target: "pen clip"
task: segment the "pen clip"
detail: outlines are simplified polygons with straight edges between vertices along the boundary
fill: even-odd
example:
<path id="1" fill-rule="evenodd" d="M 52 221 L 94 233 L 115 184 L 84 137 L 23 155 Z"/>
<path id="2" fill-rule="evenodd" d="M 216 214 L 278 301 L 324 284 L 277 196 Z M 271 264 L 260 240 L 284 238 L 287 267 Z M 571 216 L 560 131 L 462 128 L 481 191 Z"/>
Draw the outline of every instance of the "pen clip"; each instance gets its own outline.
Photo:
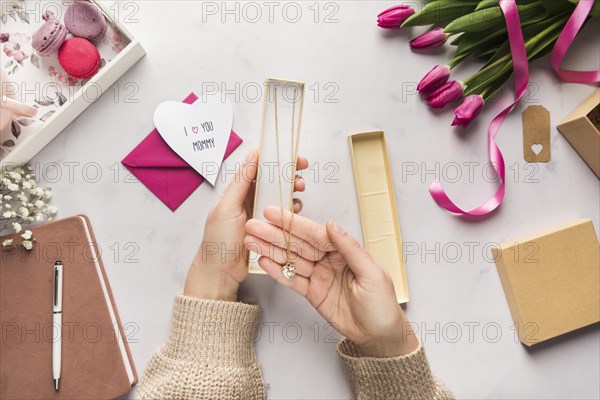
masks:
<path id="1" fill-rule="evenodd" d="M 54 306 L 56 307 L 58 304 L 58 272 L 59 274 L 58 268 L 56 265 L 54 268 Z"/>

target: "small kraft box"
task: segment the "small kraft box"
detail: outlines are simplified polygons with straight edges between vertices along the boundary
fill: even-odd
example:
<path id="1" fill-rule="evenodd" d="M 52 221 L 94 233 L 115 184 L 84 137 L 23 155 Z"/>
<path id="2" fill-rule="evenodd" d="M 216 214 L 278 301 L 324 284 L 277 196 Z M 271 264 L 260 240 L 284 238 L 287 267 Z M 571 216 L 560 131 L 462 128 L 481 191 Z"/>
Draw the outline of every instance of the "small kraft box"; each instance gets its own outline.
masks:
<path id="1" fill-rule="evenodd" d="M 393 281 L 398 302 L 402 304 L 409 302 L 409 294 L 406 271 L 402 249 L 402 243 L 394 190 L 384 133 L 380 131 L 350 135 L 348 139 L 351 153 L 364 242 L 366 248 L 378 263 L 385 267 L 389 272 Z"/>
<path id="2" fill-rule="evenodd" d="M 304 82 L 272 78 L 266 78 L 264 85 L 264 101 L 260 144 L 259 149 L 259 171 L 256 183 L 253 214 L 254 218 L 264 220 L 263 211 L 267 206 L 279 206 L 293 212 L 293 186 L 296 174 L 296 159 L 292 156 L 297 156 L 300 136 L 304 102 L 305 86 Z M 253 274 L 265 274 L 258 264 L 259 255 L 255 252 L 250 251 L 248 259 L 249 272 Z M 289 243 L 292 249 L 296 248 L 295 244 Z"/>
<path id="3" fill-rule="evenodd" d="M 591 220 L 585 219 L 571 222 L 540 233 L 502 244 L 492 249 L 493 255 L 519 339 L 526 347 L 534 345 L 600 321 L 600 249 L 595 231 Z"/>
<path id="4" fill-rule="evenodd" d="M 562 122 L 557 127 L 557 128 L 592 170 L 600 179 L 600 88 L 599 88 L 577 108 Z"/>

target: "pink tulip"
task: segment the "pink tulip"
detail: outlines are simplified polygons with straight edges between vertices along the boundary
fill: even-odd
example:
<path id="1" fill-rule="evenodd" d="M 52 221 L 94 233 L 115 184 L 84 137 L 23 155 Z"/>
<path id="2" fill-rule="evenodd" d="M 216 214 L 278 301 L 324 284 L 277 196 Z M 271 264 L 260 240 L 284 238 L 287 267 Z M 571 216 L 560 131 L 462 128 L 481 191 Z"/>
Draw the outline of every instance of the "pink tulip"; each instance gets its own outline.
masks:
<path id="1" fill-rule="evenodd" d="M 455 80 L 448 82 L 436 90 L 427 97 L 427 102 L 431 107 L 436 108 L 443 108 L 448 104 L 457 100 L 461 98 L 463 94 L 463 83 Z"/>
<path id="2" fill-rule="evenodd" d="M 385 10 L 378 15 L 378 26 L 382 28 L 389 29 L 395 29 L 400 28 L 403 23 L 407 19 L 415 13 L 415 11 L 412 7 L 403 5 L 398 5 Z"/>
<path id="3" fill-rule="evenodd" d="M 425 50 L 438 48 L 442 46 L 446 41 L 449 35 L 445 33 L 442 28 L 436 28 L 412 39 L 409 43 L 410 47 L 413 49 Z"/>
<path id="4" fill-rule="evenodd" d="M 421 94 L 427 94 L 432 92 L 440 87 L 447 82 L 450 76 L 450 68 L 447 66 L 437 65 L 422 78 L 417 87 L 418 92 Z"/>
<path id="5" fill-rule="evenodd" d="M 455 118 L 451 126 L 461 126 L 465 128 L 478 116 L 481 111 L 483 107 L 485 102 L 482 96 L 478 95 L 471 95 L 466 97 L 461 105 L 455 109 Z"/>

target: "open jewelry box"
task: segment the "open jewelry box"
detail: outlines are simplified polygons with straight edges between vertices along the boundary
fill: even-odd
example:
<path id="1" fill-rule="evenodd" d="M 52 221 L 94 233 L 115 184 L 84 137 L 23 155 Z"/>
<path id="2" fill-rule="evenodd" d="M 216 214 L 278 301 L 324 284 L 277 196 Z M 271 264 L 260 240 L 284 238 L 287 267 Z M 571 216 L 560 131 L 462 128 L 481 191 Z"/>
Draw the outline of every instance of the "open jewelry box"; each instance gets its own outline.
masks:
<path id="1" fill-rule="evenodd" d="M 31 42 L 32 34 L 43 24 L 42 15 L 47 11 L 51 11 L 59 21 L 72 1 L 19 0 L 21 1 L 2 2 L 3 15 L 0 27 L 3 38 L 0 67 L 5 73 L 10 82 L 2 82 L 2 93 L 38 108 L 38 113 L 34 118 L 20 117 L 13 118 L 11 127 L 4 132 L 0 141 L 0 164 L 5 165 L 26 163 L 32 158 L 81 113 L 104 93 L 111 90 L 112 85 L 145 54 L 143 47 L 130 33 L 122 23 L 135 17 L 131 14 L 134 8 L 126 9 L 134 4 L 112 5 L 108 7 L 101 2 L 92 0 L 102 11 L 108 24 L 105 36 L 94 41 L 101 57 L 100 70 L 91 78 L 84 80 L 72 78 L 65 73 L 58 61 L 56 54 L 46 57 L 40 57 L 32 47 Z M 133 82 L 125 83 L 114 91 L 121 96 L 130 96 L 135 94 L 137 87 Z M 121 8 L 119 14 L 114 7 Z"/>
<path id="2" fill-rule="evenodd" d="M 366 248 L 376 261 L 387 269 L 391 276 L 393 281 L 397 299 L 400 304 L 406 303 L 410 300 L 403 252 L 401 235 L 395 195 L 387 147 L 384 132 L 380 131 L 353 134 L 348 137 L 351 155 L 364 242 Z"/>
<path id="3" fill-rule="evenodd" d="M 298 154 L 298 149 L 303 111 L 305 90 L 303 82 L 269 78 L 264 83 L 264 101 L 259 152 L 259 173 L 257 177 L 253 212 L 254 218 L 265 220 L 262 211 L 269 205 L 279 205 L 292 211 L 293 203 L 293 184 L 296 174 L 296 161 L 293 156 Z M 259 255 L 251 250 L 248 261 L 249 273 L 265 274 L 258 264 Z"/>

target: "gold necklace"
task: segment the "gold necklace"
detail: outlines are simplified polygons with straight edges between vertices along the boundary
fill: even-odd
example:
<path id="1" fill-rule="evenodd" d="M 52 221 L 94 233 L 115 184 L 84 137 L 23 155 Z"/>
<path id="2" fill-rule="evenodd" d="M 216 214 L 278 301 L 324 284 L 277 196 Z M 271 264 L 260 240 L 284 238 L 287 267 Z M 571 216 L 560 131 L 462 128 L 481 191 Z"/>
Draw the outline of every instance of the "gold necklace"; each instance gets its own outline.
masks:
<path id="1" fill-rule="evenodd" d="M 288 206 L 291 210 L 292 214 L 287 232 L 284 225 L 284 213 L 283 188 L 281 174 L 282 169 L 281 167 L 280 148 L 278 114 L 277 88 L 274 86 L 274 97 L 275 131 L 277 150 L 278 177 L 281 215 L 281 224 L 283 231 L 286 254 L 286 264 L 282 269 L 282 273 L 286 279 L 291 279 L 296 273 L 296 267 L 291 258 L 291 229 L 295 214 L 293 208 L 293 197 L 295 177 L 291 177 L 290 200 Z M 296 147 L 294 143 L 295 131 L 295 123 L 296 103 L 297 87 L 294 91 L 292 115 L 291 138 L 291 152 L 292 162 L 294 166 L 293 170 L 295 171 L 296 159 Z"/>

